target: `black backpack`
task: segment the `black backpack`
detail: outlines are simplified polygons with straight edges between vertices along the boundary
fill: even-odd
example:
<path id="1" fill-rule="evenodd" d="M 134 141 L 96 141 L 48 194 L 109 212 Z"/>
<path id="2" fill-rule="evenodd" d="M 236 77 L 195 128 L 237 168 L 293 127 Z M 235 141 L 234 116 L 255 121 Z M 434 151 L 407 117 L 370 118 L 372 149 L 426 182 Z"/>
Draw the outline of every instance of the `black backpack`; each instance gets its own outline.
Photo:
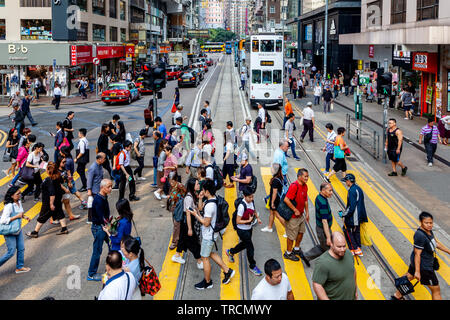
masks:
<path id="1" fill-rule="evenodd" d="M 234 229 L 237 230 L 237 214 L 238 206 L 242 203 L 244 207 L 244 213 L 246 209 L 246 205 L 245 202 L 244 202 L 242 197 L 239 197 L 241 198 L 237 198 L 234 202 L 235 210 L 233 213 L 232 218 L 232 224 Z"/>
<path id="2" fill-rule="evenodd" d="M 208 202 L 212 202 L 216 203 L 217 207 L 216 214 L 216 221 L 214 227 L 212 227 L 214 232 L 220 232 L 225 229 L 228 225 L 230 221 L 230 218 L 228 212 L 229 206 L 226 200 L 222 197 L 218 195 L 216 195 L 216 199 L 208 200 L 206 201 L 205 206 Z"/>
<path id="3" fill-rule="evenodd" d="M 272 120 L 270 115 L 267 111 L 266 109 L 266 115 L 267 123 L 271 123 L 272 121 Z"/>
<path id="4" fill-rule="evenodd" d="M 214 181 L 216 189 L 216 191 L 221 189 L 223 186 L 223 176 L 222 172 L 218 166 L 217 165 L 213 166 L 214 165 L 207 165 L 205 169 L 209 167 L 212 167 L 214 172 Z"/>
<path id="5" fill-rule="evenodd" d="M 253 195 L 256 192 L 257 188 L 257 177 L 253 175 L 251 179 L 251 181 L 248 185 L 248 186 L 252 191 Z"/>

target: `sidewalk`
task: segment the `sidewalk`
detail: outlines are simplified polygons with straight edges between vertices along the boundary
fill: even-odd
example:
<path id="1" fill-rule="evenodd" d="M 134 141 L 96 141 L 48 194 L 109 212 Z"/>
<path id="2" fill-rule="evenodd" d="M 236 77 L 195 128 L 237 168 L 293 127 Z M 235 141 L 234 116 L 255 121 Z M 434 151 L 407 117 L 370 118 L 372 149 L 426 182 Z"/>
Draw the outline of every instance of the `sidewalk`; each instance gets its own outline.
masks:
<path id="1" fill-rule="evenodd" d="M 60 105 L 64 106 L 65 105 L 77 105 L 90 103 L 95 102 L 101 102 L 101 95 L 99 94 L 96 99 L 95 93 L 87 93 L 87 99 L 82 99 L 81 96 L 75 95 L 77 96 L 62 97 Z M 31 102 L 31 107 L 44 106 L 52 106 L 51 103 L 53 97 L 49 96 L 41 96 L 39 100 L 35 100 Z M 4 101 L 0 105 L 0 107 L 6 107 L 9 101 L 9 97 L 4 97 Z"/>
<path id="2" fill-rule="evenodd" d="M 415 116 L 412 120 L 405 120 L 404 111 L 395 109 L 388 108 L 388 118 L 395 118 L 398 126 L 403 132 L 404 137 L 417 144 L 418 144 L 419 135 L 422 127 L 426 125 L 428 119 Z M 363 101 L 363 116 L 372 119 L 381 124 L 383 121 L 383 105 L 378 105 L 376 101 L 371 103 Z M 337 100 L 333 103 L 335 104 L 334 112 L 355 113 L 349 110 L 343 110 L 338 106 L 341 105 L 347 107 L 354 111 L 354 103 L 353 96 L 345 96 L 345 94 L 340 93 Z M 310 101 L 313 102 L 313 92 L 309 86 L 307 89 L 307 96 L 301 99 L 293 100 L 290 102 L 295 104 L 302 109 L 305 107 L 306 103 Z M 438 144 L 436 155 L 449 161 L 450 159 L 450 147 L 442 144 Z M 316 111 L 322 111 L 322 106 L 316 106 Z M 285 91 L 289 92 L 289 87 L 285 87 Z M 377 127 L 374 123 L 371 123 L 372 126 Z M 381 131 L 383 127 L 378 127 Z M 291 99 L 293 95 L 289 95 Z"/>

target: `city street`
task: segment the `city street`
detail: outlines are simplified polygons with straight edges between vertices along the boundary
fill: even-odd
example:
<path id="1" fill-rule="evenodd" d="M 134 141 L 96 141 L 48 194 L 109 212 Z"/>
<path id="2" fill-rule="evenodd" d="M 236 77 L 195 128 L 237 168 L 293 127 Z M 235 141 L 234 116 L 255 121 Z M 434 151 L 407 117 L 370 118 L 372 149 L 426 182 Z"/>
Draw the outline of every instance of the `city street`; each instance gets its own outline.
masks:
<path id="1" fill-rule="evenodd" d="M 389 300 L 396 290 L 392 280 L 405 274 L 410 263 L 414 233 L 419 225 L 418 216 L 421 211 L 428 211 L 434 215 L 434 235 L 445 247 L 450 247 L 450 224 L 448 188 L 449 167 L 438 161 L 429 169 L 425 160 L 425 153 L 405 143 L 401 159 L 409 168 L 406 177 L 388 177 L 390 163 L 384 164 L 381 158 L 376 160 L 365 150 L 352 141 L 346 139 L 353 154 L 347 159 L 348 173 L 353 173 L 364 194 L 373 246 L 362 248 L 364 256 L 355 259 L 359 300 Z M 144 254 L 158 273 L 162 288 L 153 298 L 148 295 L 143 299 L 168 300 L 249 300 L 253 290 L 262 278 L 250 272 L 245 250 L 235 256 L 235 262 L 230 264 L 225 251 L 236 245 L 239 239 L 230 222 L 222 238 L 217 241 L 218 251 L 225 263 L 237 272 L 229 284 L 222 284 L 223 272 L 212 262 L 213 289 L 198 291 L 193 286 L 203 279 L 203 271 L 197 269 L 196 261 L 190 252 L 184 254 L 185 264 L 181 265 L 170 260 L 176 251 L 169 249 L 173 230 L 172 215 L 154 195 L 152 159 L 154 152 L 153 137 L 145 139 L 146 153 L 143 175 L 148 180 L 138 182 L 136 195 L 141 199 L 131 204 L 137 231 L 133 228 L 132 235 L 141 237 Z M 37 239 L 25 238 L 25 265 L 33 270 L 24 274 L 15 274 L 15 257 L 0 267 L 0 300 L 40 299 L 50 296 L 58 300 L 93 300 L 102 289 L 101 282 L 85 281 L 92 251 L 93 236 L 87 222 L 87 210 L 79 210 L 79 200 L 73 198 L 71 203 L 75 214 L 81 214 L 81 219 L 69 222 L 67 235 L 55 235 L 61 227 L 46 223 Z M 249 148 L 258 153 L 259 159 L 249 159 L 258 183 L 254 200 L 256 209 L 263 223 L 253 227 L 253 241 L 257 266 L 263 271 L 266 260 L 275 258 L 289 278 L 296 301 L 317 299 L 311 284 L 315 261 L 308 268 L 301 260 L 296 262 L 282 258 L 286 248 L 283 225 L 276 219 L 273 233 L 260 232 L 268 224 L 269 212 L 263 199 L 270 192 L 271 166 L 274 152 L 286 132 L 281 130 L 285 108 L 267 109 L 273 120 L 268 129 L 269 139 L 258 144 L 253 136 Z M 180 88 L 180 103 L 185 106 L 182 112 L 189 119 L 184 122 L 198 131 L 198 119 L 205 100 L 211 101 L 213 132 L 217 142 L 216 161 L 222 168 L 223 136 L 227 121 L 232 121 L 237 132 L 248 118 L 256 119 L 258 110 L 249 107 L 247 93 L 240 89 L 239 71 L 234 65 L 233 55 L 217 53 L 208 55 L 218 63 L 210 67 L 199 88 Z M 110 121 L 114 114 L 119 114 L 128 132 L 135 138 L 145 125 L 143 112 L 152 96 L 146 95 L 129 105 L 115 104 L 108 106 L 101 102 L 69 106 L 63 104 L 59 110 L 45 105 L 30 108 L 38 125 L 33 127 L 25 120 L 26 124 L 44 145 L 52 161 L 55 129 L 56 121 L 63 121 L 68 111 L 75 111 L 74 129 L 86 128 L 92 164 L 101 125 Z M 300 248 L 305 252 L 317 244 L 314 201 L 324 180 L 325 156 L 326 124 L 331 121 L 335 129 L 346 126 L 346 115 L 352 113 L 335 102 L 333 112 L 325 114 L 321 105 L 313 107 L 316 122 L 313 142 L 306 136 L 304 142 L 300 142 L 301 127 L 299 121 L 307 102 L 313 101 L 312 90 L 307 90 L 307 97 L 291 101 L 296 119 L 297 129 L 294 133 L 300 162 L 288 157 L 288 179 L 293 182 L 300 167 L 309 170 L 308 192 L 310 220 Z M 347 202 L 347 191 L 339 173 L 330 179 L 336 197 L 330 199 L 333 220 L 332 231 L 342 231 L 342 220 L 337 214 Z M 171 109 L 177 80 L 168 81 L 158 105 L 158 112 L 167 128 L 171 128 Z M 450 300 L 450 258 L 439 250 L 437 255 L 441 266 L 437 274 L 443 299 Z M 25 213 L 32 221 L 24 221 L 23 233 L 33 230 L 41 204 L 28 196 L 24 205 Z M 234 210 L 234 202 L 237 197 L 237 188 L 223 188 L 218 192 L 228 201 L 230 217 Z M 12 108 L 0 107 L 0 130 L 7 132 L 13 125 L 7 116 Z M 410 298 L 418 300 L 431 300 L 430 290 L 419 284 Z M 0 195 L 4 195 L 12 178 L 0 174 Z M 112 214 L 116 216 L 115 204 L 118 199 L 118 190 L 113 190 L 109 202 Z M 104 245 L 98 273 L 104 273 L 107 249 Z M 445 157 L 448 153 L 448 146 L 439 145 L 437 153 Z M 352 108 L 351 98 L 340 97 L 339 103 Z M 405 124 L 404 133 L 415 141 L 414 131 Z M 6 252 L 5 242 L 0 235 L 0 256 Z M 178 167 L 184 184 L 186 180 L 185 168 Z M 1 162 L 0 169 L 5 171 L 11 163 Z M 366 125 L 381 134 L 381 129 L 372 124 Z M 290 99 L 289 88 L 285 87 L 285 95 Z M 1 146 L 5 147 L 5 139 L 0 137 Z M 402 117 L 394 112 L 388 116 Z M 103 176 L 110 178 L 105 170 Z M 133 159 L 132 166 L 138 165 Z"/>

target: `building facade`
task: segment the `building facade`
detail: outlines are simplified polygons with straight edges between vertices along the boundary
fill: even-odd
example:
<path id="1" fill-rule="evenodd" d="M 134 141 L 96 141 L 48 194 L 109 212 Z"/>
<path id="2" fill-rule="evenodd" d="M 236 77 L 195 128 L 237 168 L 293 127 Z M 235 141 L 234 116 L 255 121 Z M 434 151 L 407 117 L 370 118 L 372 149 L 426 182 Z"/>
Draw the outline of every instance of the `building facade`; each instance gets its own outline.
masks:
<path id="1" fill-rule="evenodd" d="M 225 28 L 225 12 L 224 1 L 220 0 L 203 0 L 201 3 L 201 10 L 200 29 L 210 29 Z"/>
<path id="2" fill-rule="evenodd" d="M 353 58 L 364 72 L 370 72 L 379 67 L 388 67 L 402 87 L 410 81 L 414 84 L 419 103 L 418 110 L 423 115 L 436 115 L 450 114 L 450 1 L 425 0 L 363 0 L 361 8 L 361 33 L 357 33 L 340 36 L 340 44 L 353 45 Z"/>

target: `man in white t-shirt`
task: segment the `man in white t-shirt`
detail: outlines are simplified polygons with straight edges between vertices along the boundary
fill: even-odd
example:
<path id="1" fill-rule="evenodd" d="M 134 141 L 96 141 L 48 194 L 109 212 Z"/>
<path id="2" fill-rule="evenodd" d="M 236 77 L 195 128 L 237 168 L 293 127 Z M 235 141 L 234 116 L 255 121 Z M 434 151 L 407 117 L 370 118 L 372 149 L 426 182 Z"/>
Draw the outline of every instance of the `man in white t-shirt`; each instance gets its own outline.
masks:
<path id="1" fill-rule="evenodd" d="M 242 139 L 242 143 L 240 147 L 239 146 L 238 155 L 239 153 L 240 155 L 244 148 L 246 149 L 248 154 L 254 158 L 256 156 L 250 150 L 250 134 L 252 134 L 256 135 L 256 134 L 251 126 L 251 119 L 252 118 L 248 117 L 245 119 L 245 123 L 240 130 L 239 135 Z"/>
<path id="2" fill-rule="evenodd" d="M 300 140 L 303 144 L 304 140 L 303 141 L 304 137 L 305 137 L 307 132 L 309 132 L 309 137 L 311 142 L 314 142 L 313 135 L 315 124 L 314 112 L 312 109 L 312 103 L 308 102 L 306 107 L 303 111 L 303 121 L 304 129 L 300 137 Z"/>
<path id="3" fill-rule="evenodd" d="M 103 288 L 98 297 L 98 300 L 131 300 L 136 287 L 137 282 L 131 272 L 125 272 L 122 268 L 122 258 L 121 254 L 117 251 L 114 250 L 109 252 L 106 261 L 106 270 L 108 279 L 105 283 Z"/>
<path id="4" fill-rule="evenodd" d="M 266 130 L 266 112 L 261 103 L 259 103 L 257 104 L 258 110 L 258 118 L 262 119 L 261 120 L 261 122 L 258 122 L 256 126 L 256 131 L 258 135 L 258 143 L 262 142 L 261 141 L 261 137 L 265 135 Z"/>
<path id="5" fill-rule="evenodd" d="M 88 148 L 89 144 L 86 138 L 87 131 L 84 127 L 79 130 L 78 136 L 80 140 L 77 147 L 77 152 L 76 150 L 77 155 L 73 162 L 77 164 L 77 172 L 80 176 L 82 184 L 82 188 L 77 191 L 82 192 L 87 191 L 87 181 L 85 173 L 86 169 L 86 166 L 89 162 L 89 150 Z"/>
<path id="6" fill-rule="evenodd" d="M 218 202 L 215 195 L 216 191 L 215 185 L 213 181 L 207 180 L 203 186 L 203 189 L 199 195 L 199 200 L 206 196 L 207 200 L 204 206 L 204 216 L 200 216 L 198 209 L 194 209 L 196 211 L 186 210 L 191 214 L 202 224 L 201 228 L 202 238 L 200 254 L 203 262 L 204 279 L 194 287 L 199 290 L 209 289 L 213 287 L 213 283 L 211 279 L 211 271 L 210 256 L 216 264 L 223 270 L 224 275 L 223 284 L 228 284 L 233 276 L 235 275 L 235 271 L 227 266 L 223 261 L 220 255 L 213 251 L 215 246 L 217 248 L 215 241 L 218 237 L 218 232 L 214 232 L 213 228 L 216 224 L 218 206 Z M 200 207 L 202 204 L 202 200 L 200 200 Z"/>
<path id="7" fill-rule="evenodd" d="M 136 188 L 135 183 L 135 179 L 133 173 L 133 171 L 130 166 L 130 162 L 131 156 L 130 152 L 133 145 L 132 141 L 126 140 L 123 146 L 123 150 L 119 154 L 119 166 L 120 176 L 119 195 L 119 199 L 124 199 L 126 184 L 128 180 L 128 183 L 130 192 L 129 193 L 129 201 L 137 201 L 141 199 L 135 195 Z"/>
<path id="8" fill-rule="evenodd" d="M 252 293 L 251 300 L 294 300 L 294 296 L 292 290 L 289 280 L 286 274 L 282 272 L 280 264 L 274 259 L 270 259 L 264 264 L 264 269 L 266 276 L 259 283 L 254 289 Z"/>

